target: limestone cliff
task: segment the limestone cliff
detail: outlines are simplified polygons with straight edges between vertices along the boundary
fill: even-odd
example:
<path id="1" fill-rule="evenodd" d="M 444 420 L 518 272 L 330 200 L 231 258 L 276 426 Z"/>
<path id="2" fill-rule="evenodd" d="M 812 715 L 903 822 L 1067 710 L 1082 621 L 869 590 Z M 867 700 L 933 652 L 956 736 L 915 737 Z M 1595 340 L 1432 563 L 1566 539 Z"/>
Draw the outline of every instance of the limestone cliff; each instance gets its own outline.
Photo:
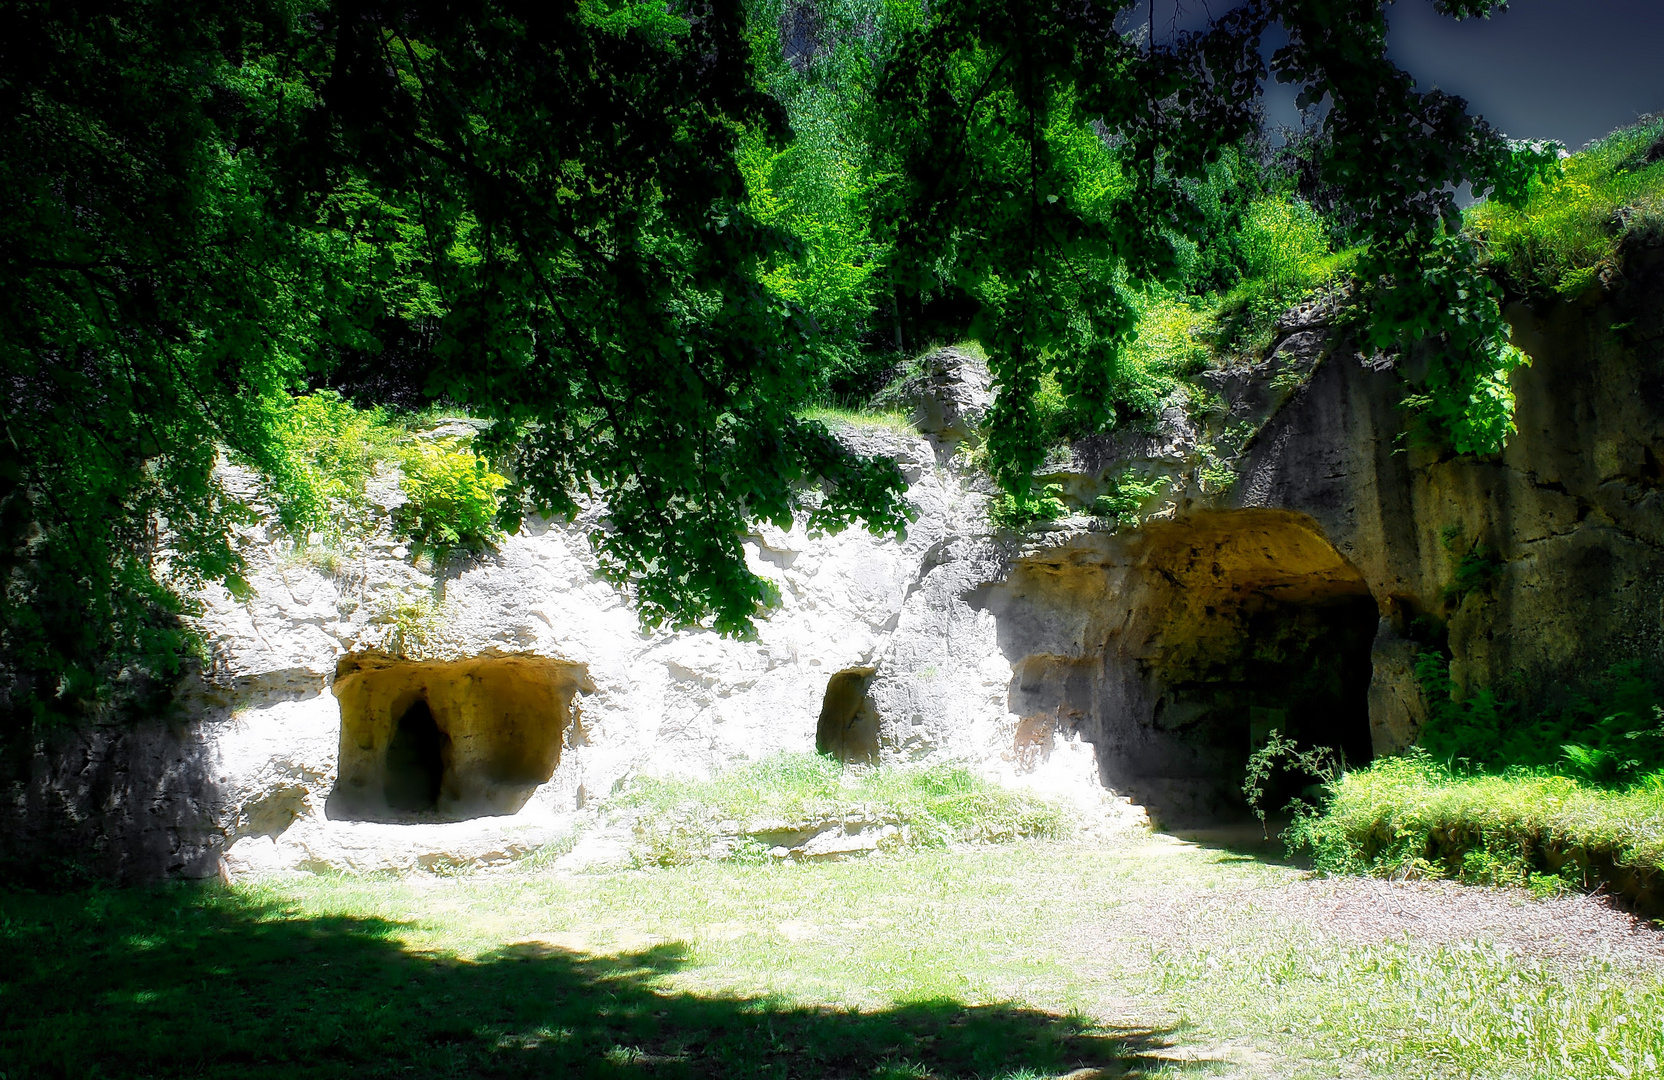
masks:
<path id="1" fill-rule="evenodd" d="M 1532 364 L 1515 375 L 1520 433 L 1497 459 L 1455 457 L 1417 439 L 1400 404 L 1418 357 L 1361 356 L 1326 301 L 1288 313 L 1264 361 L 1203 374 L 1194 400 L 1174 403 L 1150 428 L 1087 440 L 1047 465 L 1076 514 L 1018 536 L 987 525 L 988 486 L 958 441 L 986 398 L 986 378 L 959 355 L 926 368 L 918 412 L 930 436 L 850 429 L 844 437 L 901 464 L 918 517 L 904 542 L 760 529 L 747 543 L 752 568 L 778 584 L 782 603 L 748 643 L 700 631 L 644 632 L 624 598 L 598 578 L 585 536 L 598 519 L 532 524 L 488 555 L 435 570 L 395 541 L 387 525 L 400 495 L 390 476 L 373 485 L 369 538 L 326 563 L 294 552 L 262 525 L 243 538 L 255 568 L 253 598 L 205 597 L 215 661 L 166 714 L 123 727 L 53 735 L 8 792 L 7 854 L 33 857 L 52 846 L 126 878 L 272 869 L 449 867 L 512 860 L 565 833 L 574 817 L 638 772 L 702 774 L 773 751 L 819 748 L 852 760 L 948 758 L 1085 803 L 1129 797 L 1167 823 L 1233 812 L 1242 762 L 1273 729 L 1340 748 L 1355 762 L 1414 740 L 1425 709 L 1411 674 L 1412 639 L 1446 639 L 1458 688 L 1501 687 L 1531 708 L 1623 657 L 1664 663 L 1664 251 L 1631 251 L 1626 285 L 1510 315 Z M 1090 515 L 1104 494 L 1115 512 Z"/>

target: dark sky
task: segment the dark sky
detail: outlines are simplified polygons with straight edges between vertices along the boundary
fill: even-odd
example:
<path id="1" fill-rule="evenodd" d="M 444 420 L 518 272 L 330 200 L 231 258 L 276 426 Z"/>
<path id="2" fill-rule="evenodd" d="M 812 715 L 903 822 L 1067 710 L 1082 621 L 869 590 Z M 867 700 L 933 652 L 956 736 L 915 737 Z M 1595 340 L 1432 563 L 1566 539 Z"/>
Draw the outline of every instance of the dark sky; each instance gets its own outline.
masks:
<path id="1" fill-rule="evenodd" d="M 1399 0 L 1389 6 L 1389 55 L 1425 89 L 1435 86 L 1468 99 L 1470 108 L 1513 138 L 1554 139 L 1574 150 L 1647 112 L 1664 111 L 1664 0 L 1513 0 L 1508 10 L 1489 19 L 1457 21 L 1437 14 L 1431 0 Z M 1195 29 L 1235 6 L 1236 0 L 1142 0 L 1123 16 L 1122 27 L 1136 33 L 1152 15 L 1158 41 L 1184 29 Z M 1273 84 L 1267 87 L 1267 112 L 1273 121 L 1291 126 L 1299 121 L 1292 88 Z"/>
<path id="2" fill-rule="evenodd" d="M 1664 111 L 1664 0 L 1513 0 L 1508 11 L 1486 20 L 1455 21 L 1435 13 L 1431 0 L 1400 0 L 1389 8 L 1389 56 L 1425 89 L 1434 85 L 1468 99 L 1470 111 L 1482 115 L 1513 138 L 1553 138 L 1574 149 L 1636 119 L 1641 113 Z"/>

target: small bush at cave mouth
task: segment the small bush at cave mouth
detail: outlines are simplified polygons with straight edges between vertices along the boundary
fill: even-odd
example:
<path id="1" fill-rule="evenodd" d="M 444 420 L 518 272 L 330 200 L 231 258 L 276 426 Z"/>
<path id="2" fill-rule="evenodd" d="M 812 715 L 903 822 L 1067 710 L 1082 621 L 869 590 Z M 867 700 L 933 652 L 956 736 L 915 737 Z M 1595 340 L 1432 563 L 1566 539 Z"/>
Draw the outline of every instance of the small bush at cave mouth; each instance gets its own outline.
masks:
<path id="1" fill-rule="evenodd" d="M 897 824 L 911 846 L 942 847 L 951 842 L 1000 842 L 1026 838 L 1056 838 L 1072 831 L 1064 808 L 1031 793 L 1004 789 L 960 765 L 844 765 L 828 757 L 807 753 L 782 753 L 732 769 L 709 780 L 642 777 L 611 799 L 610 809 L 638 811 L 638 860 L 667 866 L 713 857 L 744 860 L 764 857 L 764 849 L 747 836 L 755 830 L 856 817 Z"/>

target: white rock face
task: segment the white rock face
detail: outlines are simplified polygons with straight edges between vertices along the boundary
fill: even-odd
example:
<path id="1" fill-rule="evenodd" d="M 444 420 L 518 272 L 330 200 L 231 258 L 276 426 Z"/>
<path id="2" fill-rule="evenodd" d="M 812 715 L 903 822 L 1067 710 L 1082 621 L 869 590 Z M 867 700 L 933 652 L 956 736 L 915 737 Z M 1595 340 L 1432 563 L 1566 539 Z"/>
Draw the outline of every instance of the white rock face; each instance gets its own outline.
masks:
<path id="1" fill-rule="evenodd" d="M 644 632 L 625 596 L 597 577 L 585 530 L 593 523 L 533 523 L 485 557 L 435 575 L 390 536 L 387 517 L 400 498 L 391 476 L 372 484 L 376 532 L 334 564 L 297 558 L 260 531 L 249 535 L 253 597 L 209 596 L 203 623 L 216 648 L 214 679 L 229 691 L 201 717 L 225 803 L 226 869 L 233 874 L 336 868 L 357 871 L 443 869 L 508 861 L 570 835 L 577 814 L 636 774 L 702 776 L 773 752 L 811 750 L 828 678 L 848 668 L 878 667 L 873 693 L 885 721 L 885 758 L 949 758 L 976 763 L 987 775 L 1095 804 L 1104 799 L 1090 748 L 1064 740 L 1039 748 L 1014 745 L 1017 720 L 1006 708 L 1012 666 L 1000 652 L 992 616 L 964 598 L 1004 572 L 1000 553 L 985 534 L 986 482 L 950 463 L 951 445 L 920 436 L 850 431 L 845 436 L 862 452 L 892 455 L 902 467 L 918 517 L 901 543 L 855 530 L 822 537 L 764 527 L 748 543 L 749 566 L 776 583 L 782 602 L 747 643 L 704 631 Z M 342 718 L 331 685 L 340 658 L 368 650 L 425 660 L 532 655 L 584 666 L 594 692 L 579 696 L 555 772 L 513 816 L 402 824 L 330 820 L 323 804 L 336 782 Z M 623 848 L 591 837 L 567 858 L 578 865 L 618 856 Z"/>

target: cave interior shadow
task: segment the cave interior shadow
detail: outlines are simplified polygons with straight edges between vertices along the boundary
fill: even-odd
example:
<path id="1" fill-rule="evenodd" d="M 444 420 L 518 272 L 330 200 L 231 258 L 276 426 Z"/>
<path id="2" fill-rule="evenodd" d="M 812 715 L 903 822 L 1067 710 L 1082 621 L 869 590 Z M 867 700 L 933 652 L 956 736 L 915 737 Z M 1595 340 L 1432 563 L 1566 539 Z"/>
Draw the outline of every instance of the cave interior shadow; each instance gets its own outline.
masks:
<path id="1" fill-rule="evenodd" d="M 300 915 L 280 901 L 208 884 L 50 896 L 0 892 L 0 919 L 10 971 L 0 970 L 0 1059 L 15 1062 L 18 1075 L 362 1076 L 371 1075 L 850 1077 L 1058 1075 L 1086 1067 L 1129 1078 L 1193 1067 L 1166 1059 L 1172 1029 L 1095 1026 L 1090 1020 L 1001 1004 L 974 1005 L 947 998 L 870 1010 L 803 1006 L 774 997 L 694 993 L 670 989 L 662 979 L 687 963 L 686 947 L 674 943 L 616 955 L 586 954 L 534 941 L 508 945 L 474 958 L 405 948 L 397 921 L 371 917 Z"/>
<path id="2" fill-rule="evenodd" d="M 1291 849 L 1282 836 L 1291 819 L 1286 815 L 1268 814 L 1264 827 L 1256 820 L 1235 820 L 1162 830 L 1166 834 L 1200 848 L 1218 853 L 1218 862 L 1254 862 L 1308 871 L 1314 868 L 1309 854 Z"/>

